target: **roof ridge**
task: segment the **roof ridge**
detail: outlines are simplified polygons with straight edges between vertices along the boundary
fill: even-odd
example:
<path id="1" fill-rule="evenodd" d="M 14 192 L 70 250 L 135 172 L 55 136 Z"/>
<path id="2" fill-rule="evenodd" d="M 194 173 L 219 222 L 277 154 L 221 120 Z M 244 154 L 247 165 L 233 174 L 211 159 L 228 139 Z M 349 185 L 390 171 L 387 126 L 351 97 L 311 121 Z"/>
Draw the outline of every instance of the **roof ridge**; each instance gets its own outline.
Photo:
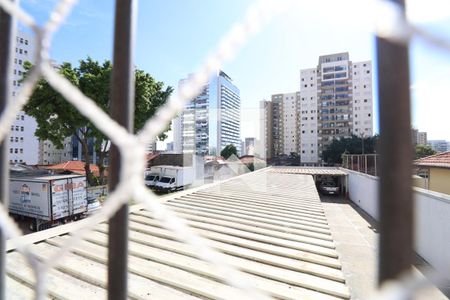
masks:
<path id="1" fill-rule="evenodd" d="M 415 162 L 419 162 L 424 160 L 436 157 L 443 155 L 450 154 L 450 151 L 444 151 L 446 152 L 442 152 L 431 155 L 417 159 L 416 158 Z"/>

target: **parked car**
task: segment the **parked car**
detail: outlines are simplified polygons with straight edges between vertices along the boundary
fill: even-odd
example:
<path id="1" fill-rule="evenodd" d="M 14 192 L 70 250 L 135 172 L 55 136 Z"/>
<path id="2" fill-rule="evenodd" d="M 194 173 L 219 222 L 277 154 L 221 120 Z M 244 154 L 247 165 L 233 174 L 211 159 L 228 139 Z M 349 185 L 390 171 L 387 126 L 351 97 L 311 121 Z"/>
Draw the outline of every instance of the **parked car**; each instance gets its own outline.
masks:
<path id="1" fill-rule="evenodd" d="M 160 180 L 164 166 L 154 166 L 152 167 L 144 173 L 144 175 L 145 185 L 150 188 L 154 188 L 156 183 Z"/>
<path id="2" fill-rule="evenodd" d="M 324 181 L 319 184 L 319 190 L 322 194 L 329 195 L 338 195 L 340 190 L 336 183 L 335 183 L 332 181 Z"/>

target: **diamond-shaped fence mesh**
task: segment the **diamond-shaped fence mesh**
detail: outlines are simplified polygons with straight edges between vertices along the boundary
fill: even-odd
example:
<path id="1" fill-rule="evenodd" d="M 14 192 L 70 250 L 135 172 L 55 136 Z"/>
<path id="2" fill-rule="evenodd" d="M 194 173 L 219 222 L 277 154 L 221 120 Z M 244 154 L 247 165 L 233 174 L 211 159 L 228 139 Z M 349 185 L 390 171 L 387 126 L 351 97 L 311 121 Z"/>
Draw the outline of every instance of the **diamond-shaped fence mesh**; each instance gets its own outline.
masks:
<path id="1" fill-rule="evenodd" d="M 72 10 L 77 1 L 73 0 L 63 0 L 59 1 L 45 24 L 39 27 L 35 19 L 20 7 L 16 2 L 8 0 L 0 0 L 1 8 L 33 31 L 36 39 L 35 66 L 25 80 L 19 93 L 9 101 L 0 118 L 0 141 L 4 140 L 17 114 L 27 102 L 37 81 L 43 77 L 50 85 L 85 116 L 117 146 L 121 155 L 120 183 L 104 203 L 102 209 L 78 225 L 64 244 L 55 254 L 43 260 L 36 255 L 31 248 L 15 239 L 23 234 L 12 218 L 8 217 L 8 207 L 0 204 L 0 225 L 7 237 L 16 243 L 16 249 L 25 255 L 35 275 L 37 281 L 35 287 L 36 299 L 45 299 L 47 292 L 47 275 L 50 269 L 55 268 L 64 256 L 71 248 L 82 240 L 83 236 L 99 223 L 110 218 L 120 207 L 131 199 L 143 203 L 166 228 L 172 230 L 182 240 L 196 249 L 200 258 L 209 262 L 216 267 L 217 272 L 225 274 L 229 285 L 239 288 L 242 292 L 242 299 L 263 299 L 270 298 L 254 287 L 250 279 L 235 268 L 225 263 L 221 253 L 209 247 L 202 237 L 193 233 L 184 221 L 158 200 L 156 196 L 145 187 L 143 175 L 145 164 L 145 146 L 166 129 L 166 125 L 183 109 L 185 103 L 200 93 L 212 72 L 218 69 L 226 61 L 232 59 L 242 45 L 274 16 L 296 6 L 300 9 L 307 2 L 261 0 L 251 6 L 243 20 L 237 23 L 219 43 L 217 49 L 182 87 L 158 112 L 153 119 L 148 120 L 141 132 L 136 135 L 131 134 L 112 119 L 88 97 L 83 94 L 52 67 L 49 54 L 53 35 L 63 23 Z M 380 36 L 402 43 L 407 43 L 412 35 L 417 35 L 439 47 L 450 50 L 450 43 L 411 24 L 403 17 L 399 8 L 390 2 L 378 1 L 368 1 L 378 12 L 375 19 L 376 25 L 376 33 Z M 404 298 L 417 287 L 421 286 L 424 282 L 408 280 L 391 287 L 389 294 L 397 299 Z"/>

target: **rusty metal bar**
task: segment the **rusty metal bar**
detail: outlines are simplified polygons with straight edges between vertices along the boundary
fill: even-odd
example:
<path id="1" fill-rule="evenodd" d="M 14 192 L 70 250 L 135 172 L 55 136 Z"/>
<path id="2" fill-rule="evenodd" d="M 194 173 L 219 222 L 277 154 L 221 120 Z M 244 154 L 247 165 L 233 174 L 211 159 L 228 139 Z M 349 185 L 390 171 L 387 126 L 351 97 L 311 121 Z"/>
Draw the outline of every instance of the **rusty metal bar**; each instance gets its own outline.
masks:
<path id="1" fill-rule="evenodd" d="M 134 73 L 133 56 L 134 34 L 134 27 L 136 8 L 136 1 L 132 0 L 116 0 L 115 15 L 114 49 L 112 79 L 111 82 L 111 117 L 130 131 L 133 131 L 134 111 Z M 108 300 L 123 300 L 127 299 L 128 231 L 128 205 L 123 205 L 109 221 L 108 256 Z M 120 170 L 120 154 L 116 146 L 112 145 L 110 152 L 110 170 L 109 187 L 111 191 L 117 186 L 120 180 L 119 176 Z"/>
<path id="2" fill-rule="evenodd" d="M 410 93 L 408 45 L 395 43 L 383 38 L 377 37 L 376 41 L 378 76 L 380 131 L 380 191 L 379 195 L 380 227 L 379 276 L 378 280 L 380 284 L 387 280 L 396 278 L 403 272 L 411 269 L 412 255 L 413 236 L 412 221 L 413 211 L 411 181 L 412 147 L 410 113 Z M 404 10 L 404 0 L 391 0 L 397 4 Z"/>
<path id="3" fill-rule="evenodd" d="M 0 112 L 3 112 L 6 108 L 9 96 L 11 95 L 11 86 L 12 66 L 11 66 L 13 51 L 15 34 L 15 22 L 14 17 L 10 15 L 0 8 L 0 90 Z M 0 201 L 8 208 L 9 190 L 9 176 L 8 147 L 8 137 L 5 137 L 3 141 L 0 144 Z M 3 230 L 0 227 L 0 299 L 2 300 L 6 298 L 5 289 L 5 281 L 6 275 L 5 270 L 6 248 L 6 237 Z"/>

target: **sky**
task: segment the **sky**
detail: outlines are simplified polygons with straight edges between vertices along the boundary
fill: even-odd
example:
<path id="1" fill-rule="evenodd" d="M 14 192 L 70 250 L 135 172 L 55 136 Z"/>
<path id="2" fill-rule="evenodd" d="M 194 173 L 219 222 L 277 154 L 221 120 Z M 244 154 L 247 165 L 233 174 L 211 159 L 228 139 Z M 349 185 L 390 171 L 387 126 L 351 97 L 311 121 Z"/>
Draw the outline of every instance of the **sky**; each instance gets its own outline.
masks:
<path id="1" fill-rule="evenodd" d="M 298 0 L 294 6 L 286 12 L 277 16 L 257 35 L 248 40 L 232 61 L 227 62 L 222 68 L 233 80 L 240 90 L 242 106 L 241 119 L 241 137 L 259 137 L 259 101 L 270 98 L 272 94 L 299 91 L 300 69 L 316 67 L 320 55 L 349 51 L 351 61 L 373 60 L 374 69 L 374 130 L 378 132 L 378 117 L 376 83 L 375 39 L 373 34 L 374 14 L 369 1 L 359 0 L 325 1 L 306 1 Z M 253 0 L 229 0 L 225 1 L 179 0 L 166 1 L 140 0 L 138 4 L 137 35 L 135 49 L 135 65 L 149 73 L 156 79 L 176 88 L 179 80 L 199 68 L 208 54 L 215 50 L 222 36 L 228 32 L 236 22 L 242 20 Z M 447 86 L 450 81 L 450 53 L 431 46 L 419 39 L 413 39 L 410 51 L 411 72 L 412 122 L 414 127 L 427 132 L 429 139 L 445 139 L 450 141 L 450 125 L 449 121 L 450 101 Z M 55 35 L 51 49 L 51 57 L 58 63 L 68 61 L 74 64 L 88 56 L 100 61 L 111 59 L 113 51 L 113 26 L 114 8 L 112 0 L 80 0 L 67 20 Z M 410 0 L 408 12 L 414 22 L 431 32 L 450 38 L 450 16 L 450 0 Z M 21 6 L 42 24 L 47 18 L 56 0 L 21 0 Z"/>

